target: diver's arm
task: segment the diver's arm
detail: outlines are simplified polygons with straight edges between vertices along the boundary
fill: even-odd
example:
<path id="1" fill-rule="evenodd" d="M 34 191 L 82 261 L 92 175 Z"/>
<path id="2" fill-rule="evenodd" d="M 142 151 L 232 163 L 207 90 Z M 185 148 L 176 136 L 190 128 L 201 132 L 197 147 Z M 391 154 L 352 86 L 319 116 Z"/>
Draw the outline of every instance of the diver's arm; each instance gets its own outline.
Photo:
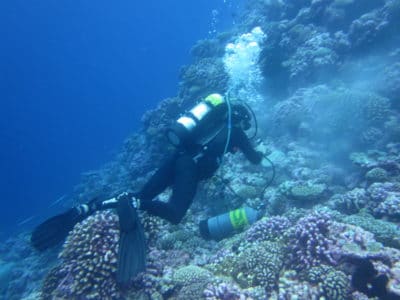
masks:
<path id="1" fill-rule="evenodd" d="M 262 160 L 264 155 L 260 152 L 255 150 L 251 144 L 250 141 L 247 136 L 243 130 L 238 128 L 234 128 L 232 134 L 233 143 L 233 147 L 238 147 L 249 161 L 254 164 L 259 164 Z"/>

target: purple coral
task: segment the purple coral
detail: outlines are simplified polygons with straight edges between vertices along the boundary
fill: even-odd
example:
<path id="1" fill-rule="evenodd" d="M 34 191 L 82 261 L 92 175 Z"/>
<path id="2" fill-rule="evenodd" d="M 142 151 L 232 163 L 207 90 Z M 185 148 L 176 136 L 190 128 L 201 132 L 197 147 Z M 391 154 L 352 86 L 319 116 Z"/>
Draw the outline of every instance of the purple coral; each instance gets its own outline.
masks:
<path id="1" fill-rule="evenodd" d="M 376 259 L 390 264 L 400 261 L 400 251 L 394 248 L 385 247 L 381 244 L 375 241 L 374 234 L 359 227 L 353 225 L 342 223 L 333 222 L 331 225 L 330 235 L 335 238 L 334 243 L 329 244 L 329 250 L 330 256 L 334 258 L 336 262 L 346 258 Z"/>
<path id="2" fill-rule="evenodd" d="M 253 299 L 248 296 L 237 286 L 236 285 L 223 282 L 217 285 L 211 284 L 208 285 L 204 291 L 204 295 L 206 300 L 249 300 Z"/>
<path id="3" fill-rule="evenodd" d="M 330 245 L 334 242 L 329 237 L 329 228 L 332 223 L 330 215 L 322 212 L 314 212 L 309 215 L 300 219 L 294 227 L 291 236 L 291 241 L 289 244 L 289 253 L 291 253 L 291 261 L 296 269 L 310 268 L 323 262 L 334 263 L 333 259 L 330 254 L 329 249 Z"/>
<path id="4" fill-rule="evenodd" d="M 347 213 L 356 213 L 367 205 L 369 201 L 368 195 L 365 189 L 361 188 L 355 188 L 343 194 L 336 194 L 329 199 L 329 204 L 332 208 Z"/>
<path id="5" fill-rule="evenodd" d="M 374 201 L 371 205 L 371 208 L 374 214 L 380 217 L 383 216 L 394 219 L 400 218 L 400 184 L 396 183 L 384 182 L 386 183 L 375 183 L 371 185 L 368 189 L 370 196 Z"/>
<path id="6" fill-rule="evenodd" d="M 290 221 L 286 217 L 278 216 L 274 216 L 268 219 L 263 219 L 255 223 L 246 233 L 246 239 L 252 242 L 260 240 L 275 240 L 283 236 L 284 233 L 291 225 Z"/>

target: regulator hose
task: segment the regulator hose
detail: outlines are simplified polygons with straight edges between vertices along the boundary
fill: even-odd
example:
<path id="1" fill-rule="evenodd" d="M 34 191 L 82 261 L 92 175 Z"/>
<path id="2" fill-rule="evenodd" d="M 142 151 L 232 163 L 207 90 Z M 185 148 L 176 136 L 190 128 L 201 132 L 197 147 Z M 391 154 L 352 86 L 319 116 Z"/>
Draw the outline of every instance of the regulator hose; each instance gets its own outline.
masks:
<path id="1" fill-rule="evenodd" d="M 253 118 L 255 127 L 255 131 L 254 134 L 250 137 L 248 138 L 252 140 L 253 139 L 257 136 L 258 132 L 258 122 L 255 114 L 252 108 L 245 102 L 243 102 L 243 105 L 246 106 L 246 107 L 250 112 Z"/>

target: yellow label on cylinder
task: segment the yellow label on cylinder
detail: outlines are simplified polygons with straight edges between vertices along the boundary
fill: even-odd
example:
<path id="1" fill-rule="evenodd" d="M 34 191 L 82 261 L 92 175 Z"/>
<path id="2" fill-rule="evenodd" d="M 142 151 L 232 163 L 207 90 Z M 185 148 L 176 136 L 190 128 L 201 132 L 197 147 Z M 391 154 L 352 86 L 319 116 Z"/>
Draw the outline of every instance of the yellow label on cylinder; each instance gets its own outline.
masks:
<path id="1" fill-rule="evenodd" d="M 229 213 L 230 220 L 232 225 L 234 229 L 240 229 L 244 227 L 246 225 L 248 225 L 248 222 L 246 213 L 244 208 L 239 208 L 241 209 L 237 209 L 230 212 Z"/>
<path id="2" fill-rule="evenodd" d="M 205 98 L 205 101 L 209 103 L 214 106 L 217 106 L 223 103 L 224 101 L 223 96 L 219 94 L 211 94 Z"/>

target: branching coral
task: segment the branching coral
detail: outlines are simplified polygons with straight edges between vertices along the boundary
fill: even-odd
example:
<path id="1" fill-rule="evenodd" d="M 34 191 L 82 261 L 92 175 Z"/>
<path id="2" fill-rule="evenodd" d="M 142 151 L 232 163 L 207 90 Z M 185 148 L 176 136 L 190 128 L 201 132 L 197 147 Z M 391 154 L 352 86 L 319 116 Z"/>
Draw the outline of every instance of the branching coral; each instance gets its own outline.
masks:
<path id="1" fill-rule="evenodd" d="M 371 209 L 372 209 L 374 214 L 380 217 L 384 216 L 393 219 L 400 219 L 400 183 L 383 182 L 385 183 L 375 183 L 371 185 L 368 189 L 370 196 L 374 202 L 374 204 Z"/>
<path id="2" fill-rule="evenodd" d="M 329 248 L 333 241 L 328 235 L 330 226 L 332 222 L 330 215 L 322 212 L 314 212 L 300 219 L 294 227 L 290 239 L 288 252 L 291 254 L 291 264 L 300 270 L 312 267 L 324 262 L 333 263 L 333 259 L 329 252 Z"/>
<path id="3" fill-rule="evenodd" d="M 263 219 L 257 222 L 249 228 L 245 234 L 247 240 L 251 242 L 258 241 L 274 241 L 279 240 L 284 238 L 284 235 L 291 225 L 291 223 L 286 217 L 276 216 L 271 217 Z"/>
<path id="4" fill-rule="evenodd" d="M 62 261 L 61 266 L 51 272 L 46 283 L 46 295 L 50 294 L 58 299 L 119 299 L 121 294 L 116 282 L 115 277 L 117 266 L 117 251 L 119 236 L 118 218 L 114 213 L 107 211 L 105 212 L 99 212 L 76 225 L 68 237 L 60 254 Z M 51 283 L 52 279 L 57 281 Z"/>

